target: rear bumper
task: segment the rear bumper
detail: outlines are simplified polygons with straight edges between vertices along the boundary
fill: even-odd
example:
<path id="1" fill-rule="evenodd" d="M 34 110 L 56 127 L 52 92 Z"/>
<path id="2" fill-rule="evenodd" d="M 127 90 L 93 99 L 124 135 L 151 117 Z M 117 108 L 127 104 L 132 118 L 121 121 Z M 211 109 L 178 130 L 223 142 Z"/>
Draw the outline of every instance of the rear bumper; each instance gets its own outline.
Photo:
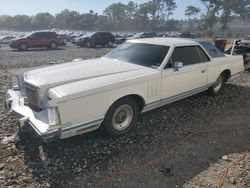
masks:
<path id="1" fill-rule="evenodd" d="M 32 111 L 32 109 L 27 106 L 24 105 L 25 97 L 21 95 L 20 91 L 12 90 L 8 90 L 8 96 L 9 96 L 5 102 L 5 107 L 11 111 L 12 113 L 17 115 L 22 118 L 18 121 L 20 121 L 20 128 L 21 128 L 26 124 L 28 123 L 36 132 L 42 139 L 43 141 L 48 142 L 59 138 L 61 133 L 61 129 L 57 127 L 50 127 L 50 126 L 46 120 L 46 115 L 45 111 L 39 112 L 39 113 Z"/>
<path id="2" fill-rule="evenodd" d="M 247 61 L 245 65 L 244 65 L 246 70 L 249 70 L 250 68 L 250 59 L 248 62 Z"/>

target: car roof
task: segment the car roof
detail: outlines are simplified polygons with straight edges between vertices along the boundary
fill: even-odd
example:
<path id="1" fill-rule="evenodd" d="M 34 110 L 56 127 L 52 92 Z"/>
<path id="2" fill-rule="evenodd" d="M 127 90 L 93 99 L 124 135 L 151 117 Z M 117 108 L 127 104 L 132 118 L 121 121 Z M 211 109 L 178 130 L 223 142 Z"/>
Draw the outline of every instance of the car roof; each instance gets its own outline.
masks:
<path id="1" fill-rule="evenodd" d="M 128 40 L 128 42 L 139 43 L 143 43 L 156 45 L 171 46 L 186 46 L 195 45 L 199 45 L 196 41 L 188 39 L 178 38 L 166 38 L 160 37 L 156 37 L 154 38 L 150 38 L 136 39 Z"/>
<path id="2" fill-rule="evenodd" d="M 189 40 L 191 40 L 199 43 L 202 42 L 207 42 L 212 43 L 208 41 L 203 39 L 197 38 L 193 38 Z"/>
<path id="3" fill-rule="evenodd" d="M 52 31 L 36 31 L 32 32 L 32 34 L 35 33 L 51 33 L 56 34 L 56 32 Z"/>

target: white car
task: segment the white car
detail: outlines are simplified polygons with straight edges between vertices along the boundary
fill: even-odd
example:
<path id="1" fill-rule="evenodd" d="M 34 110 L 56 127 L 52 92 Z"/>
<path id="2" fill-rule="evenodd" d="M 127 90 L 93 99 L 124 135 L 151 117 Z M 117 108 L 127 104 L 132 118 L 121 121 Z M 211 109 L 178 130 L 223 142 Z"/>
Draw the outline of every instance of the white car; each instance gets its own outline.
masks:
<path id="1" fill-rule="evenodd" d="M 5 36 L 1 38 L 0 39 L 0 44 L 9 44 L 11 40 L 15 38 L 16 37 L 9 36 Z"/>
<path id="2" fill-rule="evenodd" d="M 101 128 L 111 137 L 117 137 L 123 135 L 129 131 L 135 123 L 140 113 L 148 111 L 167 104 L 201 92 L 207 90 L 213 95 L 217 95 L 221 90 L 224 84 L 228 79 L 244 70 L 242 56 L 216 56 L 213 59 L 203 46 L 198 42 L 186 39 L 168 38 L 152 38 L 148 39 L 139 39 L 129 41 L 115 49 L 105 56 L 101 58 L 77 62 L 67 63 L 29 71 L 20 75 L 19 80 L 19 86 L 7 92 L 10 96 L 5 105 L 10 108 L 12 112 L 21 116 L 21 125 L 28 122 L 43 139 L 48 141 L 53 138 L 58 138 L 62 139 L 95 130 Z"/>

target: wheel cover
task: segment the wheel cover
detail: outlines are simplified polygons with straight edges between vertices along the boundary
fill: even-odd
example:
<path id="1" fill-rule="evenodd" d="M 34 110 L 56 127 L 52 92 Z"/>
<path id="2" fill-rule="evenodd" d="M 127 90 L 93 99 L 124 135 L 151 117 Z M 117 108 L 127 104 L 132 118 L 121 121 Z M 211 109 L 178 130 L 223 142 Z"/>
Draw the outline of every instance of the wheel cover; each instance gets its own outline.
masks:
<path id="1" fill-rule="evenodd" d="M 24 50 L 26 49 L 26 45 L 25 44 L 21 44 L 21 49 Z"/>
<path id="2" fill-rule="evenodd" d="M 113 128 L 117 131 L 123 131 L 128 128 L 133 120 L 134 114 L 133 108 L 129 105 L 125 104 L 116 109 L 113 116 L 112 120 Z"/>
<path id="3" fill-rule="evenodd" d="M 113 42 L 110 41 L 108 44 L 110 47 L 113 45 Z"/>
<path id="4" fill-rule="evenodd" d="M 223 79 L 222 76 L 219 76 L 215 83 L 213 87 L 214 91 L 217 92 L 221 89 Z"/>
<path id="5" fill-rule="evenodd" d="M 51 46 L 52 48 L 56 48 L 56 43 L 52 43 Z"/>

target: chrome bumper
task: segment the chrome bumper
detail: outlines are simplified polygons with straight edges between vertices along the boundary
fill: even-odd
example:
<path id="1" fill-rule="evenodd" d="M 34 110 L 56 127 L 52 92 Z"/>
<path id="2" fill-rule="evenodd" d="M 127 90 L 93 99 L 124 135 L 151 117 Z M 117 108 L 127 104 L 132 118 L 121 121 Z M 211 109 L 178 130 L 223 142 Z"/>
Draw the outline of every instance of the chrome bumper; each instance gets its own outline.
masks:
<path id="1" fill-rule="evenodd" d="M 46 117 L 45 117 L 43 112 L 36 112 L 32 111 L 32 109 L 27 106 L 24 105 L 25 99 L 24 95 L 23 97 L 21 93 L 21 92 L 17 90 L 8 90 L 8 98 L 5 102 L 5 107 L 13 113 L 21 117 L 20 122 L 20 128 L 21 128 L 27 123 L 32 127 L 43 140 L 43 141 L 48 142 L 55 139 L 59 138 L 61 131 L 58 127 L 53 127 L 52 129 L 46 121 Z"/>

